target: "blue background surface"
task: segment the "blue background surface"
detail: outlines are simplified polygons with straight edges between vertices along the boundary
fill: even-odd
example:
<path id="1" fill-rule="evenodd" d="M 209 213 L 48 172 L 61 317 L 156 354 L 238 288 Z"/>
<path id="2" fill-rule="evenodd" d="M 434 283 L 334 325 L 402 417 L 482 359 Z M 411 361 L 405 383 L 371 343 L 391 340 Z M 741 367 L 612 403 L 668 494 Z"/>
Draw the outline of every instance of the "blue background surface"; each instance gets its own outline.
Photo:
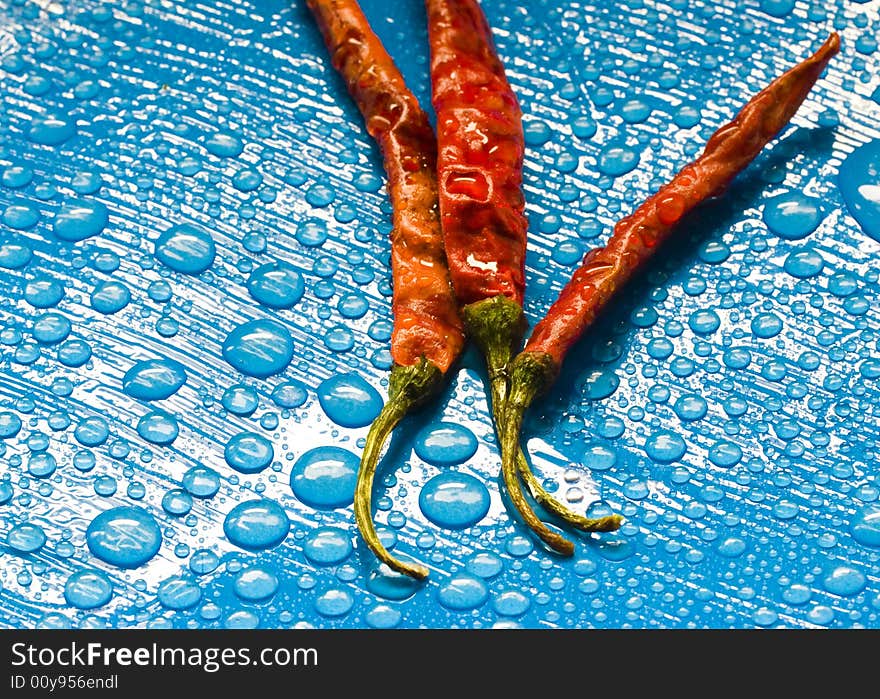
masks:
<path id="1" fill-rule="evenodd" d="M 703 207 L 571 354 L 556 388 L 531 411 L 524 430 L 537 472 L 562 500 L 585 512 L 619 511 L 627 521 L 617 534 L 578 538 L 575 558 L 564 561 L 543 551 L 511 520 L 498 493 L 498 460 L 478 357 L 469 349 L 440 401 L 405 423 L 385 458 L 376 499 L 383 537 L 399 554 L 427 562 L 433 573 L 423 586 L 382 573 L 356 536 L 350 504 L 352 462 L 386 391 L 390 335 L 389 214 L 380 162 L 301 2 L 0 2 L 0 531 L 0 627 L 320 627 L 639 627 L 880 627 L 878 436 L 878 247 L 867 217 L 859 226 L 844 202 L 837 175 L 848 154 L 868 142 L 865 171 L 846 180 L 869 210 L 879 184 L 877 34 L 879 2 L 741 1 L 483 2 L 511 82 L 522 104 L 527 138 L 525 189 L 530 225 L 526 312 L 534 324 L 588 249 L 604 240 L 615 223 L 700 151 L 707 138 L 764 84 L 819 45 L 833 26 L 843 35 L 843 49 L 793 122 L 723 197 Z M 368 1 L 364 8 L 423 105 L 430 106 L 422 3 Z M 466 530 L 437 527 L 418 502 L 425 484 L 437 476 L 461 484 L 489 512 Z M 289 367 L 267 378 L 244 375 L 230 362 L 229 333 L 254 319 L 274 333 L 239 368 L 285 360 L 285 332 L 293 343 Z M 210 236 L 216 252 L 199 274 L 155 253 L 159 236 L 185 223 Z M 289 308 L 269 308 L 248 290 L 257 267 L 280 261 L 304 292 Z M 233 509 L 258 498 L 270 501 L 245 532 Z M 136 506 L 134 524 L 104 528 L 100 512 Z M 137 391 L 124 376 L 137 362 L 163 361 Z M 443 421 L 461 429 L 434 434 Z"/>

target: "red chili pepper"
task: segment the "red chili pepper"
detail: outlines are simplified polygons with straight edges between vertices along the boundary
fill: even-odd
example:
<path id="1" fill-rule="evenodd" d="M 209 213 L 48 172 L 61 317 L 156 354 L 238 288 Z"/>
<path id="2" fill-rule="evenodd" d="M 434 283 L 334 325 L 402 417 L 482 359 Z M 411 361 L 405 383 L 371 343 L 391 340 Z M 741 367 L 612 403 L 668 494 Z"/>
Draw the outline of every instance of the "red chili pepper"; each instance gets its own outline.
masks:
<path id="1" fill-rule="evenodd" d="M 524 142 L 520 108 L 493 45 L 491 31 L 477 0 L 426 0 L 431 56 L 432 99 L 437 116 L 439 198 L 443 233 L 451 279 L 460 303 L 466 328 L 486 356 L 496 425 L 506 402 L 509 362 L 521 344 L 526 325 L 522 308 L 527 225 L 522 188 Z M 569 510 L 546 492 L 534 476 L 523 454 L 515 464 L 502 472 L 510 500 L 528 526 L 552 549 L 570 556 L 575 549 L 572 543 L 542 523 L 524 497 L 517 473 L 524 479 L 536 500 L 556 516 L 584 531 L 617 529 L 619 517 L 590 520 Z"/>
<path id="2" fill-rule="evenodd" d="M 463 349 L 464 337 L 457 304 L 450 283 L 438 216 L 436 169 L 436 141 L 428 118 L 404 82 L 403 77 L 373 31 L 355 0 L 306 0 L 328 47 L 334 67 L 338 70 L 365 119 L 368 132 L 379 143 L 388 180 L 388 190 L 393 206 L 393 230 L 391 236 L 394 325 L 390 349 L 395 363 L 390 376 L 388 401 L 370 429 L 362 456 L 355 492 L 354 507 L 358 527 L 367 545 L 388 567 L 416 578 L 426 578 L 429 570 L 421 565 L 405 563 L 393 557 L 380 543 L 371 514 L 372 483 L 381 451 L 392 430 L 406 414 L 429 398 L 440 387 L 444 375 Z"/>
<path id="3" fill-rule="evenodd" d="M 589 252 L 543 320 L 538 323 L 524 350 L 513 362 L 510 389 L 503 427 L 502 462 L 511 463 L 516 457 L 523 414 L 535 397 L 553 382 L 568 350 L 586 330 L 617 289 L 624 285 L 670 235 L 681 218 L 706 199 L 721 194 L 737 174 L 744 169 L 790 120 L 832 57 L 839 52 L 840 40 L 835 32 L 816 53 L 775 80 L 748 103 L 732 122 L 719 129 L 710 139 L 700 157 L 685 167 L 667 184 L 645 202 L 631 215 L 618 222 L 606 246 Z"/>

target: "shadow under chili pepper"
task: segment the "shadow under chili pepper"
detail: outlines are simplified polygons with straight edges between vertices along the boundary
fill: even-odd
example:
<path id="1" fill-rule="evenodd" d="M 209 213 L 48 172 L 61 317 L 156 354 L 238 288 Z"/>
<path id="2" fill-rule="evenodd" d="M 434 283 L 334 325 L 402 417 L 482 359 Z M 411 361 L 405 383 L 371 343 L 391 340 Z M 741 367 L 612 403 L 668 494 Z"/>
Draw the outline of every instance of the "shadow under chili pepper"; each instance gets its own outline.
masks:
<path id="1" fill-rule="evenodd" d="M 585 388 L 584 376 L 599 367 L 619 373 L 620 367 L 628 361 L 627 348 L 635 331 L 629 319 L 635 310 L 651 304 L 651 293 L 658 287 L 666 287 L 679 274 L 694 267 L 699 260 L 699 250 L 707 241 L 718 240 L 744 218 L 744 212 L 760 205 L 769 188 L 780 185 L 766 179 L 765 173 L 770 169 L 788 164 L 797 154 L 804 154 L 811 160 L 826 161 L 834 144 L 834 127 L 800 127 L 791 129 L 770 149 L 760 156 L 721 196 L 706 202 L 681 220 L 676 236 L 663 246 L 628 287 L 622 290 L 616 302 L 610 304 L 600 314 L 595 323 L 573 347 L 557 381 L 539 403 L 545 408 L 534 411 L 526 420 L 524 436 L 548 433 L 552 425 L 559 424 L 559 412 L 587 401 L 598 402 L 607 398 L 592 401 L 582 395 Z M 612 340 L 624 347 L 618 357 L 607 362 L 598 361 L 594 355 L 595 348 Z M 593 431 L 595 414 L 589 407 L 584 413 L 587 432 Z M 590 539 L 591 535 L 585 532 L 579 538 Z"/>

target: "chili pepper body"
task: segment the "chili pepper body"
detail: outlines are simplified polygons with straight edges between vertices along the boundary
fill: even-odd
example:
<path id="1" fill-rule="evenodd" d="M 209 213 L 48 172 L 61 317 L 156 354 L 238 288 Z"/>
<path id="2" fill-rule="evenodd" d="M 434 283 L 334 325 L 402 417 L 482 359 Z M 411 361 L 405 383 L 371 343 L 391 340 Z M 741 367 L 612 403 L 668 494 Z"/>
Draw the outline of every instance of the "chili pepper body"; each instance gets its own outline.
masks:
<path id="1" fill-rule="evenodd" d="M 682 217 L 706 199 L 721 194 L 733 179 L 790 120 L 832 57 L 839 51 L 840 40 L 835 32 L 816 53 L 775 80 L 748 102 L 733 121 L 719 129 L 709 140 L 702 154 L 627 217 L 617 224 L 606 246 L 589 252 L 543 320 L 538 323 L 524 350 L 513 362 L 505 423 L 505 441 L 502 445 L 503 462 L 515 460 L 523 414 L 530 403 L 553 382 L 568 350 L 582 335 L 615 292 L 628 281 L 670 235 Z"/>
<path id="2" fill-rule="evenodd" d="M 426 0 L 431 56 L 432 99 L 437 116 L 439 198 L 443 233 L 451 280 L 461 304 L 466 328 L 485 356 L 489 373 L 492 409 L 497 425 L 506 401 L 509 362 L 522 343 L 526 324 L 522 306 L 525 280 L 524 267 L 527 239 L 527 227 L 522 190 L 524 142 L 520 107 L 495 50 L 489 26 L 477 0 Z M 542 523 L 523 495 L 517 471 L 537 500 L 556 516 L 582 530 L 592 530 L 608 526 L 575 514 L 547 493 L 534 476 L 523 454 L 519 454 L 516 466 L 502 473 L 509 498 L 527 525 L 552 549 L 567 556 L 575 552 L 572 543 Z"/>
<path id="3" fill-rule="evenodd" d="M 388 402 L 371 427 L 361 461 L 356 488 L 354 508 L 358 526 L 369 547 L 393 569 L 420 579 L 429 574 L 424 566 L 404 563 L 391 556 L 379 541 L 372 519 L 371 504 L 372 482 L 383 444 L 400 420 L 415 407 L 429 398 L 440 386 L 444 375 L 463 349 L 464 335 L 457 302 L 450 283 L 439 220 L 436 172 L 436 141 L 429 121 L 355 0 L 307 0 L 331 57 L 332 64 L 340 74 L 364 118 L 368 132 L 379 144 L 387 177 L 387 189 L 393 205 L 391 247 L 393 286 L 392 308 L 394 319 L 390 349 L 393 359 Z"/>
<path id="4" fill-rule="evenodd" d="M 524 268 L 527 224 L 522 191 L 522 171 L 524 143 L 520 106 L 506 78 L 503 66 L 495 51 L 489 26 L 476 0 L 426 0 L 431 51 L 432 100 L 437 115 L 438 177 L 443 231 L 451 279 L 460 303 L 467 305 L 502 295 L 522 307 L 525 282 Z"/>
<path id="5" fill-rule="evenodd" d="M 839 36 L 834 33 L 816 53 L 775 80 L 751 100 L 730 123 L 718 130 L 710 139 L 700 157 L 686 166 L 668 183 L 646 201 L 631 215 L 618 222 L 606 246 L 589 252 L 543 320 L 537 324 L 525 348 L 529 352 L 541 352 L 549 355 L 557 366 L 561 364 L 566 353 L 590 325 L 615 291 L 627 281 L 671 234 L 682 217 L 702 202 L 723 192 L 738 173 L 744 169 L 790 120 L 830 60 L 839 50 Z"/>

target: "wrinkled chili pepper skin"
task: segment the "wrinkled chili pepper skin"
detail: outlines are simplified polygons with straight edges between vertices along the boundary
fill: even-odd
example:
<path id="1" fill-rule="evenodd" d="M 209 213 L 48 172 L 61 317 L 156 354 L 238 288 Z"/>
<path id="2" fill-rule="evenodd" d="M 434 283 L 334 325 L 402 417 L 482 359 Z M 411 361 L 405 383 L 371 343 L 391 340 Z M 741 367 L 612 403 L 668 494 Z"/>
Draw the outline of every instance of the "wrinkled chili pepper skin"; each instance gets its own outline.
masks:
<path id="1" fill-rule="evenodd" d="M 463 349 L 464 335 L 447 269 L 437 205 L 436 140 L 427 116 L 405 84 L 402 76 L 354 0 L 307 0 L 336 68 L 364 117 L 368 132 L 379 144 L 387 177 L 387 187 L 393 206 L 393 230 L 391 236 L 391 258 L 393 281 L 392 305 L 394 324 L 391 342 L 391 356 L 397 365 L 413 366 L 423 357 L 445 373 Z"/>
<path id="2" fill-rule="evenodd" d="M 704 200 L 722 193 L 738 173 L 744 169 L 790 120 L 830 60 L 839 50 L 839 37 L 835 32 L 816 53 L 775 80 L 751 100 L 732 121 L 718 130 L 710 139 L 700 157 L 685 167 L 667 184 L 645 202 L 631 215 L 619 221 L 606 246 L 589 252 L 543 320 L 538 323 L 526 345 L 525 352 L 546 354 L 557 369 L 569 349 L 592 323 L 599 312 L 618 288 L 624 284 L 670 234 L 680 219 Z"/>
<path id="3" fill-rule="evenodd" d="M 439 199 L 448 264 L 453 286 L 461 304 L 465 305 L 502 295 L 522 306 L 525 281 L 524 270 L 527 224 L 524 214 L 524 198 L 521 190 L 524 143 L 520 109 L 494 48 L 491 31 L 476 0 L 426 0 L 431 56 L 432 99 L 437 117 Z"/>

